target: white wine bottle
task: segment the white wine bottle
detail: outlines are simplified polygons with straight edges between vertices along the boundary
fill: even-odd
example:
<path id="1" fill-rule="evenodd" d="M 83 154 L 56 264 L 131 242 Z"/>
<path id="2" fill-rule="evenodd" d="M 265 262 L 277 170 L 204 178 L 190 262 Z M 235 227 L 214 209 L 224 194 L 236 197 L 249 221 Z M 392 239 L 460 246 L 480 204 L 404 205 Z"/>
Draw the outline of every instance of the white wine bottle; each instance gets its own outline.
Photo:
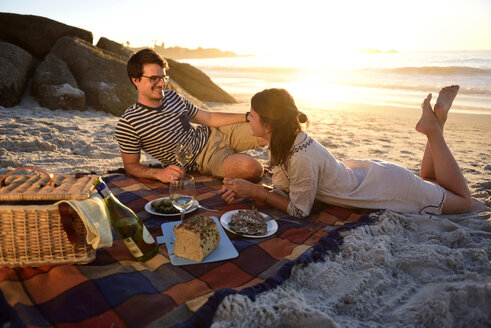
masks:
<path id="1" fill-rule="evenodd" d="M 100 176 L 93 182 L 96 189 L 101 196 L 108 210 L 108 214 L 112 225 L 117 234 L 123 241 L 137 261 L 143 262 L 155 256 L 158 251 L 158 246 L 154 239 L 146 228 L 141 220 L 131 209 L 124 205 L 113 195 Z"/>

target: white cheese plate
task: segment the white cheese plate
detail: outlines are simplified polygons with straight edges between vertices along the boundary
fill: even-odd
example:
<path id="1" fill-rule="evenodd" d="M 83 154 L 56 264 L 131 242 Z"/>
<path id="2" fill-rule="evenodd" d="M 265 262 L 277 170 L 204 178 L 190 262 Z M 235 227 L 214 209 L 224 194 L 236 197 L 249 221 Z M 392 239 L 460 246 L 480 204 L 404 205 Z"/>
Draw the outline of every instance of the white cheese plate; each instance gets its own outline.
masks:
<path id="1" fill-rule="evenodd" d="M 176 266 L 195 264 L 206 263 L 230 259 L 238 256 L 238 252 L 223 229 L 217 218 L 213 216 L 209 216 L 216 222 L 220 235 L 220 241 L 217 247 L 207 256 L 200 262 L 190 260 L 179 257 L 174 254 L 174 247 L 175 235 L 173 230 L 174 226 L 180 224 L 180 221 L 173 221 L 161 224 L 163 236 L 157 236 L 157 243 L 159 244 L 166 243 L 167 249 L 171 263 Z"/>

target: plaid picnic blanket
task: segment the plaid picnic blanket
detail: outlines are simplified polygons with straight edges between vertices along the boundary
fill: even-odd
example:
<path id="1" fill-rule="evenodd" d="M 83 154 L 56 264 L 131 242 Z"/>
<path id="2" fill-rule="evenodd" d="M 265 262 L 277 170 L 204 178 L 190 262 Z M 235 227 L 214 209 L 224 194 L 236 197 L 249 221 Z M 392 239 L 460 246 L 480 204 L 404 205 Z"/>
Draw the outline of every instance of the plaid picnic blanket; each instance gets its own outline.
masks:
<path id="1" fill-rule="evenodd" d="M 144 264 L 135 261 L 121 240 L 115 240 L 113 247 L 97 250 L 96 261 L 85 265 L 58 265 L 33 268 L 0 268 L 0 323 L 11 321 L 12 326 L 27 327 L 100 327 L 195 326 L 209 326 L 216 309 L 225 295 L 240 292 L 254 299 L 256 294 L 273 288 L 288 278 L 294 265 L 319 260 L 327 250 L 337 249 L 342 242 L 341 231 L 371 222 L 366 212 L 357 212 L 334 206 L 321 205 L 320 212 L 306 219 L 299 219 L 288 216 L 271 208 L 259 207 L 261 211 L 277 217 L 278 231 L 268 238 L 256 239 L 240 238 L 231 234 L 229 236 L 240 255 L 230 260 L 181 266 L 174 266 L 170 262 L 165 244 L 160 245 L 160 253 Z M 146 212 L 143 208 L 147 202 L 168 195 L 168 185 L 154 180 L 138 179 L 123 175 L 112 175 L 104 178 L 108 186 L 118 199 L 131 208 L 144 220 L 145 224 L 154 237 L 162 235 L 161 224 L 169 221 Z M 225 211 L 251 208 L 252 203 L 247 200 L 237 204 L 227 205 L 216 192 L 221 186 L 221 179 L 195 174 L 197 200 L 204 206 Z M 187 216 L 197 213 L 219 217 L 223 214 L 199 209 Z"/>

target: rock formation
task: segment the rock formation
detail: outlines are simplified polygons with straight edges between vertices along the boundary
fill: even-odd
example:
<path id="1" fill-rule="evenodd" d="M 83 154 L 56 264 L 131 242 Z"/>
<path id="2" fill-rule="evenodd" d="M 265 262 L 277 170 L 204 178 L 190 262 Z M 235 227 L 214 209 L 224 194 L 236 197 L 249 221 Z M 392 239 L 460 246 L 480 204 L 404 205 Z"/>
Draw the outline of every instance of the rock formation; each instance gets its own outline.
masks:
<path id="1" fill-rule="evenodd" d="M 92 43 L 93 39 L 92 32 L 71 26 L 43 17 L 30 15 L 26 15 L 7 13 L 0 13 L 0 38 L 8 42 L 16 45 L 24 49 L 37 58 L 42 59 L 49 53 L 52 47 L 59 38 L 66 35 L 72 35 Z"/>
<path id="2" fill-rule="evenodd" d="M 169 73 L 170 77 L 176 81 L 182 88 L 186 90 L 195 97 L 203 101 L 226 103 L 236 103 L 237 101 L 231 96 L 217 85 L 203 72 L 189 64 L 185 63 L 181 63 L 172 59 L 167 58 L 170 70 Z"/>
<path id="3" fill-rule="evenodd" d="M 85 93 L 79 88 L 75 79 L 71 73 L 66 63 L 54 55 L 48 54 L 45 59 L 36 69 L 33 76 L 31 93 L 41 106 L 51 109 L 71 109 L 86 110 Z"/>
<path id="4" fill-rule="evenodd" d="M 18 104 L 23 94 L 28 81 L 29 76 L 34 66 L 34 57 L 18 46 L 5 42 L 0 41 L 0 105 L 11 107 Z"/>
<path id="5" fill-rule="evenodd" d="M 120 57 L 126 62 L 133 53 L 134 52 L 130 49 L 116 42 L 111 40 L 104 37 L 101 37 L 98 42 L 96 46 L 97 47 L 101 49 L 103 49 L 110 52 L 114 55 Z"/>
<path id="6" fill-rule="evenodd" d="M 64 36 L 58 40 L 51 50 L 51 54 L 55 55 L 66 62 L 70 70 L 77 81 L 79 86 L 85 93 L 87 105 L 99 110 L 107 112 L 117 116 L 122 114 L 136 99 L 136 90 L 129 80 L 126 70 L 126 63 L 118 57 L 115 57 L 85 41 L 72 36 Z"/>
<path id="7" fill-rule="evenodd" d="M 28 81 L 32 77 L 32 94 L 41 106 L 53 109 L 59 108 L 68 109 L 83 109 L 87 106 L 116 115 L 121 115 L 136 99 L 136 90 L 128 78 L 126 70 L 127 61 L 133 51 L 107 38 L 101 38 L 96 46 L 92 45 L 92 32 L 81 29 L 38 16 L 0 13 L 0 105 L 9 107 L 17 105 L 25 91 Z M 202 72 L 189 64 L 185 64 L 169 59 L 171 81 L 169 86 L 190 99 L 196 105 L 206 108 L 202 101 L 231 103 L 237 102 Z M 37 65 L 34 75 L 32 73 Z"/>

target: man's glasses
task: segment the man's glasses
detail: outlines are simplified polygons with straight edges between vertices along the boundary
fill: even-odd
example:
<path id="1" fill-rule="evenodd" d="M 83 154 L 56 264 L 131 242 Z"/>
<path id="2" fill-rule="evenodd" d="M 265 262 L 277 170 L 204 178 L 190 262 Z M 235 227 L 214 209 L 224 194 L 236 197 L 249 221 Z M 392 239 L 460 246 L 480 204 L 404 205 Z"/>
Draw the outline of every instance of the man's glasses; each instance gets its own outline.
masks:
<path id="1" fill-rule="evenodd" d="M 163 83 L 163 84 L 167 84 L 168 83 L 170 78 L 166 75 L 160 76 L 147 76 L 143 75 L 141 76 L 149 79 L 151 84 L 154 85 L 158 84 L 161 80 Z"/>

